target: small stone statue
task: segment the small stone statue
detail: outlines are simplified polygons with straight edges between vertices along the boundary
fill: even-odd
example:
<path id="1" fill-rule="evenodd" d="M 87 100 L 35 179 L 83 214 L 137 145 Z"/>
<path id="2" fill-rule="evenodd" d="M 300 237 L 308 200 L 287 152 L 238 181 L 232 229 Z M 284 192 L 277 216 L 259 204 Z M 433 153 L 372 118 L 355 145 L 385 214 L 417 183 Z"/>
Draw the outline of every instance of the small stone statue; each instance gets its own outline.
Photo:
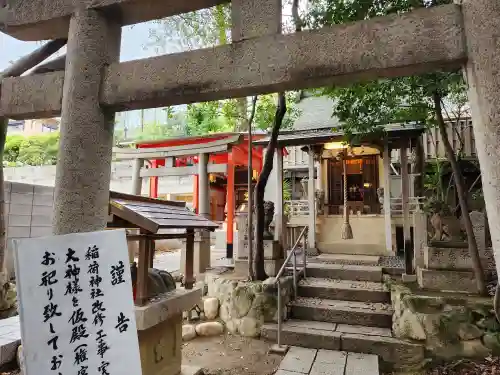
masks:
<path id="1" fill-rule="evenodd" d="M 275 213 L 274 203 L 270 201 L 265 201 L 264 204 L 264 231 L 263 238 L 266 239 L 273 239 L 274 237 L 273 233 L 270 232 L 270 225 L 274 218 L 274 211 Z"/>
<path id="2" fill-rule="evenodd" d="M 377 190 L 377 194 L 378 200 L 381 206 L 381 213 L 384 213 L 384 189 L 383 187 L 379 187 Z"/>
<path id="3" fill-rule="evenodd" d="M 325 192 L 321 190 L 316 190 L 315 196 L 316 194 L 317 206 L 319 216 L 324 214 L 325 202 Z"/>

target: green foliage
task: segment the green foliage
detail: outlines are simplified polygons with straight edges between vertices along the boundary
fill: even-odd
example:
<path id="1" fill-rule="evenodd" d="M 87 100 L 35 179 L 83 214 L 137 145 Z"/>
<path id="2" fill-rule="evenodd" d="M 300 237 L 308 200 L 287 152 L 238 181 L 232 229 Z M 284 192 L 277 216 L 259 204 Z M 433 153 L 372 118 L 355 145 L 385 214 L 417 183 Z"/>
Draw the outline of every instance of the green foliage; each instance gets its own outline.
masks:
<path id="1" fill-rule="evenodd" d="M 292 200 L 292 187 L 290 179 L 284 179 L 283 182 L 283 200 L 286 201 Z"/>
<path id="2" fill-rule="evenodd" d="M 33 166 L 46 165 L 55 165 L 57 161 L 59 138 L 59 133 L 56 132 L 46 134 L 30 136 L 14 135 L 7 136 L 5 147 L 4 159 L 7 165 L 29 165 Z"/>
<path id="3" fill-rule="evenodd" d="M 442 162 L 438 160 L 427 165 L 427 169 L 424 178 L 424 187 L 426 195 L 435 197 L 440 200 L 445 201 L 445 193 L 442 180 L 443 176 L 443 169 Z"/>
<path id="4" fill-rule="evenodd" d="M 231 131 L 232 130 L 229 124 L 225 120 L 222 103 L 217 101 L 213 102 L 208 102 L 188 105 L 187 116 L 187 125 L 186 129 L 187 135 L 205 135 L 215 133 Z"/>
<path id="5" fill-rule="evenodd" d="M 10 135 L 12 136 L 7 136 L 5 144 L 4 155 L 4 161 L 11 163 L 15 163 L 17 160 L 20 152 L 21 146 L 25 138 L 24 136 L 20 135 Z"/>
<path id="6" fill-rule="evenodd" d="M 173 49 L 177 51 L 183 51 L 214 46 L 228 43 L 231 26 L 231 13 L 229 4 L 223 4 L 213 7 L 166 18 L 156 22 L 156 27 L 150 30 L 150 35 L 151 41 L 148 46 L 154 47 L 159 53 L 171 53 Z"/>
<path id="7" fill-rule="evenodd" d="M 222 4 L 214 7 L 171 17 L 158 21 L 157 26 L 150 31 L 151 45 L 163 53 L 172 52 L 170 47 L 183 51 L 199 48 L 205 48 L 229 43 L 231 30 L 231 10 L 229 4 Z M 251 110 L 248 98 L 238 98 L 213 102 L 192 104 L 188 106 L 187 119 L 184 135 L 201 135 L 229 131 L 246 131 L 248 127 L 248 120 Z M 274 94 L 259 96 L 254 119 L 253 127 L 262 130 L 266 130 L 273 124 L 276 107 L 276 98 Z M 290 128 L 299 114 L 294 107 L 294 94 L 287 94 L 288 113 L 281 128 Z"/>
<path id="8" fill-rule="evenodd" d="M 416 122 L 430 126 L 435 126 L 435 111 L 432 99 L 432 94 L 437 91 L 447 104 L 451 104 L 451 110 L 458 108 L 466 102 L 465 87 L 461 72 L 441 72 L 418 76 L 379 80 L 354 85 L 347 87 L 331 87 L 320 90 L 320 94 L 332 97 L 336 104 L 332 114 L 339 118 L 343 124 L 343 128 L 348 138 L 352 138 L 354 133 L 366 134 L 376 132 L 380 132 L 385 124 Z M 327 25 L 338 24 L 390 14 L 407 12 L 419 8 L 451 3 L 453 0 L 394 0 L 390 1 L 370 0 L 311 0 L 311 9 L 305 20 L 310 28 L 319 28 Z"/>

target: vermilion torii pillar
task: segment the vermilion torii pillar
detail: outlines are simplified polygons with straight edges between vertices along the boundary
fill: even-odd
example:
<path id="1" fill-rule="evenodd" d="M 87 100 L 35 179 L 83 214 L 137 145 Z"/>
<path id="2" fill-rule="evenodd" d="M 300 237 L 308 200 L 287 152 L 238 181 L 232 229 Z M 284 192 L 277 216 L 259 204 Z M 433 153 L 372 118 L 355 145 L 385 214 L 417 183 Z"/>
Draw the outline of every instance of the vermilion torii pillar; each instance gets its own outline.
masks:
<path id="1" fill-rule="evenodd" d="M 115 113 L 100 106 L 99 98 L 104 69 L 109 64 L 119 60 L 121 37 L 121 25 L 98 10 L 78 10 L 71 16 L 67 49 L 66 70 L 64 79 L 60 136 L 59 157 L 57 165 L 53 227 L 54 234 L 62 234 L 100 230 L 106 227 L 108 215 L 110 176 Z"/>

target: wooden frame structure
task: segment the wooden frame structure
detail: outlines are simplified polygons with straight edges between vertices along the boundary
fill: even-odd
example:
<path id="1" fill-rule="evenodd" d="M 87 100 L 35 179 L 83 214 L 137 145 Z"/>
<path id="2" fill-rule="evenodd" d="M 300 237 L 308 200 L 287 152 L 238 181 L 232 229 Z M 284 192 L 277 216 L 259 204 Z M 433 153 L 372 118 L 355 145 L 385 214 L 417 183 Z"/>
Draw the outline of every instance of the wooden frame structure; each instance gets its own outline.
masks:
<path id="1" fill-rule="evenodd" d="M 163 239 L 186 238 L 186 268 L 184 272 L 184 284 L 186 289 L 192 289 L 194 284 L 193 270 L 194 258 L 194 231 L 197 229 L 214 230 L 219 226 L 206 219 L 191 212 L 185 207 L 185 203 L 160 200 L 115 192 L 110 192 L 108 228 L 140 229 L 140 234 L 127 235 L 127 241 L 139 241 L 139 252 L 137 282 L 136 305 L 143 305 L 147 302 L 148 290 L 148 270 L 152 267 L 155 248 L 154 241 Z M 161 229 L 185 229 L 185 233 L 157 233 Z"/>

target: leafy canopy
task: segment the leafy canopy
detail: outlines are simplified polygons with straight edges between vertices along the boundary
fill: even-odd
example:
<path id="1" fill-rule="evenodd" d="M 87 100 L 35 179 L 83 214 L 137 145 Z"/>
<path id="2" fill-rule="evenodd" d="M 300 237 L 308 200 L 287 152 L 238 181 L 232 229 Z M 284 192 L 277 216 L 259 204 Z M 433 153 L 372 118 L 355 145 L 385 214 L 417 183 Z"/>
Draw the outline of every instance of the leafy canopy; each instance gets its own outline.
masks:
<path id="1" fill-rule="evenodd" d="M 395 123 L 405 123 L 414 121 L 431 126 L 435 126 L 435 111 L 432 96 L 436 91 L 442 99 L 450 117 L 455 116 L 463 112 L 466 102 L 465 86 L 461 72 L 440 72 L 418 76 L 387 79 L 355 84 L 348 87 L 330 87 L 319 90 L 319 94 L 331 96 L 335 103 L 333 115 L 338 117 L 343 124 L 347 136 L 352 138 L 354 132 L 363 134 L 381 131 L 384 124 Z M 418 8 L 427 7 L 452 3 L 453 0 L 311 0 L 311 6 L 306 19 L 307 26 L 313 29 L 331 25 L 367 19 L 388 14 L 409 12 Z"/>
<path id="2" fill-rule="evenodd" d="M 59 138 L 59 132 L 51 132 L 53 133 L 29 136 L 25 136 L 16 134 L 7 136 L 5 145 L 4 158 L 4 163 L 9 166 L 28 165 L 34 166 L 45 165 L 55 165 L 57 161 Z"/>

